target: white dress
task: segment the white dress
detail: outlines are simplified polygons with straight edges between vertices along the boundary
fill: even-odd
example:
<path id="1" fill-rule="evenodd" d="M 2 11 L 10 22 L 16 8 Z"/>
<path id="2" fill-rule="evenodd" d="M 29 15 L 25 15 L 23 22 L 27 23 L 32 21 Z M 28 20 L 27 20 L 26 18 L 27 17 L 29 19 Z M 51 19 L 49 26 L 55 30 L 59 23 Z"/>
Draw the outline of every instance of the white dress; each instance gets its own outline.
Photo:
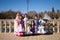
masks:
<path id="1" fill-rule="evenodd" d="M 41 19 L 39 21 L 38 33 L 44 34 L 45 33 L 46 33 L 44 30 L 43 22 L 44 23 L 46 22 Z"/>
<path id="2" fill-rule="evenodd" d="M 26 28 L 27 24 L 28 18 L 24 18 L 23 20 L 24 20 L 25 32 L 26 30 L 27 26 Z"/>

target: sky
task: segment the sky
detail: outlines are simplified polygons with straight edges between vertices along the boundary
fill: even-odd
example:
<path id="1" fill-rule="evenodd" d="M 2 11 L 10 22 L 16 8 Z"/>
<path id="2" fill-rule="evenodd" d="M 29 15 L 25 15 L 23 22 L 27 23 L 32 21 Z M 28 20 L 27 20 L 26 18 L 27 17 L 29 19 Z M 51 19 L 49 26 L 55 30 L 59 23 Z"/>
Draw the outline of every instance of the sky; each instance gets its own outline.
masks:
<path id="1" fill-rule="evenodd" d="M 53 6 L 55 10 L 59 9 L 60 11 L 60 0 L 29 0 L 29 8 L 28 6 L 29 10 L 28 11 L 34 11 L 38 12 L 51 11 Z M 22 13 L 26 13 L 27 12 L 27 0 L 0 0 L 0 11 L 8 11 L 10 9 L 13 11 L 21 11 Z"/>

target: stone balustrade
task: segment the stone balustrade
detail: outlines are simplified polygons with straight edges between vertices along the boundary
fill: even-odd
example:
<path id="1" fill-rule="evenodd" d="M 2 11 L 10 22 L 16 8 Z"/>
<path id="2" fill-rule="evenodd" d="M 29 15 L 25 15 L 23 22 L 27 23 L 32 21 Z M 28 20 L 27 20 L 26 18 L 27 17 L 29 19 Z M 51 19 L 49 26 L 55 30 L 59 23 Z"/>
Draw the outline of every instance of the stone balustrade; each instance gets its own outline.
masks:
<path id="1" fill-rule="evenodd" d="M 0 19 L 0 33 L 4 33 L 2 32 L 7 33 L 7 32 L 10 33 L 14 31 L 14 19 Z M 60 20 L 56 21 L 57 22 L 57 26 L 55 26 L 57 29 L 57 33 L 59 33 L 60 31 Z M 55 20 L 51 20 L 54 26 Z"/>
<path id="2" fill-rule="evenodd" d="M 14 19 L 0 19 L 0 33 L 4 32 L 5 33 L 9 32 L 9 33 L 13 32 L 11 31 L 14 30 Z"/>

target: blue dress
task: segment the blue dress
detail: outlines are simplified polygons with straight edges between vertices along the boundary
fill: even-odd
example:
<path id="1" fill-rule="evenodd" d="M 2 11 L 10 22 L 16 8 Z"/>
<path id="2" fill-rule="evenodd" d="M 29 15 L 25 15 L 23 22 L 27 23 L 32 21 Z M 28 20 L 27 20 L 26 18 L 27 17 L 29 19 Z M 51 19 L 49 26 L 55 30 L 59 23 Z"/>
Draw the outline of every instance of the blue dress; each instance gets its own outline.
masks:
<path id="1" fill-rule="evenodd" d="M 39 33 L 44 33 L 42 34 L 46 33 L 44 29 L 43 23 L 45 23 L 45 20 L 44 22 L 41 18 L 39 21 L 38 32 Z"/>

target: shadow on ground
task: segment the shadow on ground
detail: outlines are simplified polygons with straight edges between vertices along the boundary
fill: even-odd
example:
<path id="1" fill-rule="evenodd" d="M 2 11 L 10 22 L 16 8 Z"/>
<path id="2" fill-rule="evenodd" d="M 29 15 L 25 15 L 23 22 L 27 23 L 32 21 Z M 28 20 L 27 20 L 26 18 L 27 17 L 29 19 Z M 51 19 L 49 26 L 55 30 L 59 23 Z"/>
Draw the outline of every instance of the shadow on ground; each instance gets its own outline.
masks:
<path id="1" fill-rule="evenodd" d="M 23 36 L 21 37 L 33 36 L 44 35 L 52 35 L 54 33 L 47 33 L 43 34 L 26 34 Z"/>

